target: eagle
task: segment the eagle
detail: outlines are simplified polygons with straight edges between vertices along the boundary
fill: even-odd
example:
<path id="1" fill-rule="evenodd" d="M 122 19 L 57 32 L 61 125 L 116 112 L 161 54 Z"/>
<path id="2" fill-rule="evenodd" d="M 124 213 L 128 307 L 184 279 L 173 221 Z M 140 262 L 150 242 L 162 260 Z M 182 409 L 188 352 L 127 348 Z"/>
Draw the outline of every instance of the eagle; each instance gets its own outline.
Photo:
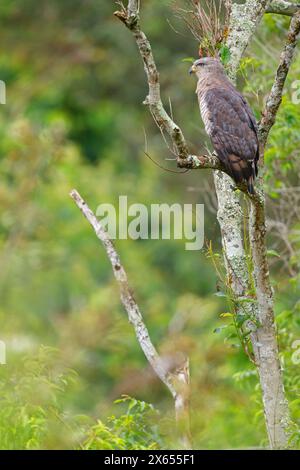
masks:
<path id="1" fill-rule="evenodd" d="M 204 57 L 195 61 L 190 69 L 190 73 L 194 73 L 198 77 L 196 92 L 198 98 L 200 110 L 205 129 L 211 140 L 214 149 L 219 159 L 224 165 L 227 171 L 236 183 L 246 183 L 249 193 L 254 194 L 254 180 L 258 173 L 259 145 L 257 124 L 253 113 L 244 97 L 234 86 L 227 77 L 223 66 L 219 59 L 211 57 Z"/>

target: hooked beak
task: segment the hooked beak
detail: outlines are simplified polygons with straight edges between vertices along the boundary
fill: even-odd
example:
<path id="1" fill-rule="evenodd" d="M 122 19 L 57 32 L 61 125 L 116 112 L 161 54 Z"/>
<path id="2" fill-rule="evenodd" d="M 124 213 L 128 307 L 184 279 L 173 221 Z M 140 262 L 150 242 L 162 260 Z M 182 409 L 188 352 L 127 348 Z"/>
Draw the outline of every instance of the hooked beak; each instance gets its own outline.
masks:
<path id="1" fill-rule="evenodd" d="M 196 72 L 197 69 L 195 65 L 193 64 L 189 70 L 189 73 L 190 75 Z"/>

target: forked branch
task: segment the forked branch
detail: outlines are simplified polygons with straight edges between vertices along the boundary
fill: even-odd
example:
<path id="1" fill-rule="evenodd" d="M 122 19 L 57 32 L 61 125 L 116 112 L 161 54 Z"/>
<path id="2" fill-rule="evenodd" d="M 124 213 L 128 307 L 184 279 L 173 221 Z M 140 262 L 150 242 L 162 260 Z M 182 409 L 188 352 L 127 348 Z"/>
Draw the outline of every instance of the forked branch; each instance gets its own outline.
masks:
<path id="1" fill-rule="evenodd" d="M 171 368 L 169 363 L 161 358 L 152 342 L 138 305 L 129 286 L 127 275 L 115 247 L 108 234 L 104 229 L 102 225 L 77 191 L 74 188 L 69 194 L 94 230 L 96 235 L 101 242 L 105 250 L 112 267 L 114 276 L 119 286 L 121 301 L 127 313 L 129 321 L 134 328 L 137 340 L 150 365 L 151 365 L 156 374 L 169 390 L 175 402 L 175 409 L 177 422 L 179 427 L 180 437 L 182 444 L 185 448 L 191 448 L 191 442 L 189 424 L 189 363 L 187 357 L 179 364 L 175 357 Z"/>
<path id="2" fill-rule="evenodd" d="M 121 9 L 113 14 L 125 24 L 127 28 L 131 31 L 135 39 L 141 58 L 142 58 L 149 88 L 148 95 L 143 103 L 148 106 L 153 117 L 161 132 L 169 135 L 174 148 L 174 152 L 177 158 L 178 166 L 182 168 L 205 168 L 225 170 L 216 157 L 202 155 L 201 157 L 189 155 L 188 145 L 181 129 L 174 121 L 167 112 L 164 107 L 161 99 L 160 88 L 159 75 L 150 43 L 145 33 L 141 30 L 138 6 L 138 0 L 130 0 L 126 9 L 121 3 Z"/>

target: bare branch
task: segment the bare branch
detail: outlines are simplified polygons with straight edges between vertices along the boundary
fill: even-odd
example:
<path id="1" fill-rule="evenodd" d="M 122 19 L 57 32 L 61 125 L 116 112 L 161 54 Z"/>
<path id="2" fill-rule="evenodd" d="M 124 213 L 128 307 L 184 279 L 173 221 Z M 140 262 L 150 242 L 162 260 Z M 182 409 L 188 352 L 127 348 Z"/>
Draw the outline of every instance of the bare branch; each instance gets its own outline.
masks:
<path id="1" fill-rule="evenodd" d="M 181 355 L 181 362 L 173 361 L 173 368 L 168 367 L 168 362 L 161 358 L 152 342 L 145 324 L 142 315 L 129 286 L 127 275 L 116 250 L 113 243 L 97 218 L 77 191 L 74 188 L 69 194 L 95 231 L 96 235 L 101 242 L 112 266 L 114 276 L 119 286 L 121 300 L 128 316 L 129 322 L 133 325 L 138 342 L 149 363 L 152 367 L 156 374 L 166 386 L 172 395 L 175 401 L 175 408 L 177 421 L 181 427 L 183 445 L 188 448 L 191 447 L 191 443 L 189 427 L 189 363 L 186 357 L 183 361 Z"/>
<path id="2" fill-rule="evenodd" d="M 161 101 L 159 75 L 150 43 L 144 32 L 140 29 L 140 21 L 138 7 L 138 1 L 132 0 L 128 5 L 127 11 L 124 6 L 120 11 L 116 11 L 114 15 L 121 20 L 132 33 L 135 39 L 141 57 L 143 61 L 149 89 L 149 93 L 144 102 L 145 105 L 148 105 L 155 122 L 158 126 L 162 133 L 166 132 L 170 137 L 175 150 L 178 166 L 181 168 L 192 168 L 203 169 L 207 168 L 225 171 L 225 169 L 220 163 L 218 159 L 206 156 L 197 157 L 189 154 L 188 147 L 182 131 L 165 109 Z"/>
<path id="3" fill-rule="evenodd" d="M 114 246 L 107 233 L 103 228 L 101 224 L 85 202 L 76 190 L 72 190 L 70 195 L 76 204 L 93 228 L 97 236 L 102 243 L 106 251 L 108 257 L 111 263 L 114 275 L 119 285 L 122 302 L 127 312 L 129 320 L 135 328 L 136 335 L 140 345 L 146 357 L 159 377 L 165 384 L 173 396 L 177 395 L 170 376 L 151 341 L 149 334 L 143 320 L 142 315 L 129 287 L 126 273 L 122 265 L 118 254 Z"/>
<path id="4" fill-rule="evenodd" d="M 177 155 L 181 158 L 186 158 L 188 155 L 188 147 L 182 132 L 178 125 L 173 121 L 166 111 L 162 103 L 160 93 L 159 73 L 158 72 L 150 44 L 146 36 L 140 27 L 140 21 L 137 6 L 137 2 L 131 1 L 129 4 L 131 9 L 117 11 L 113 14 L 122 21 L 132 33 L 134 37 L 144 64 L 144 68 L 146 73 L 149 89 L 149 93 L 144 102 L 144 104 L 148 105 L 159 127 L 170 135 L 176 149 Z"/>
<path id="5" fill-rule="evenodd" d="M 300 11 L 300 3 L 296 3 L 290 2 L 283 0 L 273 0 L 270 4 L 270 6 L 266 9 L 266 13 L 281 14 L 281 15 L 292 16 L 299 11 Z"/>
<path id="6" fill-rule="evenodd" d="M 282 96 L 285 83 L 288 74 L 294 55 L 300 31 L 300 11 L 293 16 L 290 25 L 287 40 L 281 55 L 279 64 L 271 91 L 266 102 L 265 109 L 263 110 L 262 117 L 259 128 L 260 140 L 263 147 L 265 146 L 269 133 L 276 120 L 276 116 L 282 101 Z"/>
<path id="7" fill-rule="evenodd" d="M 210 155 L 204 155 L 200 156 L 192 155 L 188 155 L 188 157 L 184 159 L 178 158 L 177 160 L 177 164 L 179 168 L 198 169 L 207 169 L 220 170 L 227 173 L 227 170 L 215 154 Z"/>
<path id="8" fill-rule="evenodd" d="M 194 169 L 209 169 L 218 170 L 229 175 L 230 175 L 229 171 L 225 167 L 219 159 L 215 153 L 209 155 L 198 156 L 194 155 L 190 155 L 185 159 L 177 159 L 177 166 L 181 168 Z M 255 194 L 249 194 L 246 182 L 236 183 L 231 178 L 232 184 L 232 189 L 235 190 L 237 189 L 246 194 L 248 198 L 258 204 L 262 204 L 262 197 L 261 190 L 257 187 Z"/>

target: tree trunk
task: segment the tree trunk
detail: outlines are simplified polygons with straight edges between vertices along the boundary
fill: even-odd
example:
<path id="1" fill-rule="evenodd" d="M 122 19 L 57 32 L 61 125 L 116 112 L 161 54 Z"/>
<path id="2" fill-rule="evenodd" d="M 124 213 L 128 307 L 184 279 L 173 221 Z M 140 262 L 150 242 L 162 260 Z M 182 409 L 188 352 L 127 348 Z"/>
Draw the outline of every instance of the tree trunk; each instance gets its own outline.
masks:
<path id="1" fill-rule="evenodd" d="M 255 294 L 248 295 L 252 288 L 252 277 L 249 271 L 243 240 L 242 231 L 244 217 L 237 192 L 233 188 L 233 181 L 224 172 L 224 168 L 220 168 L 220 162 L 213 157 L 189 155 L 188 148 L 182 131 L 164 109 L 160 96 L 159 78 L 150 43 L 139 25 L 139 0 L 129 0 L 127 10 L 123 7 L 115 14 L 133 34 L 143 61 L 149 87 L 149 94 L 145 101 L 150 108 L 153 117 L 161 131 L 169 134 L 177 156 L 178 166 L 188 168 L 214 168 L 214 180 L 219 204 L 218 213 L 218 220 L 221 228 L 222 242 L 229 286 L 233 293 L 236 313 L 246 317 L 245 326 L 249 330 L 253 349 L 254 359 L 257 366 L 261 385 L 266 424 L 271 448 L 283 448 L 287 446 L 287 427 L 289 420 L 288 408 L 285 400 L 282 376 L 279 359 L 274 320 L 273 302 L 268 269 L 265 240 L 264 194 L 260 187 L 258 195 L 251 197 L 250 236 L 254 265 Z M 241 58 L 262 17 L 267 10 L 282 9 L 283 3 L 278 0 L 271 5 L 270 0 L 247 0 L 242 4 L 228 2 L 231 12 L 229 34 L 227 42 L 231 55 L 229 66 L 229 77 L 235 81 Z M 286 48 L 291 57 L 296 43 L 297 29 L 291 37 L 291 44 Z M 184 411 L 183 405 L 189 401 L 177 399 L 178 409 Z M 288 71 L 288 62 L 284 59 L 283 73 Z M 245 297 L 250 301 L 245 303 Z"/>
<path id="2" fill-rule="evenodd" d="M 251 212 L 249 228 L 253 260 L 257 303 L 247 303 L 239 304 L 239 299 L 248 295 L 251 285 L 250 273 L 248 271 L 246 254 L 244 249 L 242 232 L 243 214 L 237 193 L 232 188 L 233 184 L 230 178 L 223 173 L 216 171 L 214 177 L 219 206 L 218 211 L 218 219 L 221 231 L 225 262 L 229 284 L 235 296 L 237 313 L 246 314 L 257 320 L 259 324 L 259 328 L 253 328 L 251 321 L 250 326 L 252 331 L 251 338 L 255 362 L 257 366 L 260 380 L 267 431 L 271 448 L 283 448 L 287 446 L 287 427 L 289 420 L 288 406 L 285 398 L 282 374 L 279 360 L 274 318 L 273 302 L 268 269 L 265 240 L 265 227 L 264 194 L 260 190 L 260 198 L 251 201 Z M 240 60 L 264 13 L 266 8 L 270 2 L 266 1 L 248 0 L 244 5 L 232 4 L 230 31 L 228 42 L 231 54 L 230 71 L 229 76 L 235 81 Z"/>
<path id="3" fill-rule="evenodd" d="M 256 333 L 258 346 L 256 356 L 260 378 L 264 407 L 265 416 L 269 440 L 271 448 L 279 448 L 286 447 L 287 443 L 287 435 L 286 430 L 289 423 L 289 414 L 287 402 L 285 398 L 282 373 L 278 353 L 278 348 L 276 336 L 276 331 L 274 318 L 273 295 L 270 283 L 269 271 L 265 238 L 266 234 L 265 215 L 265 198 L 262 188 L 258 197 L 252 201 L 251 205 L 249 226 L 251 247 L 253 259 L 253 270 L 258 306 L 258 310 L 257 314 L 258 318 L 259 326 Z"/>

